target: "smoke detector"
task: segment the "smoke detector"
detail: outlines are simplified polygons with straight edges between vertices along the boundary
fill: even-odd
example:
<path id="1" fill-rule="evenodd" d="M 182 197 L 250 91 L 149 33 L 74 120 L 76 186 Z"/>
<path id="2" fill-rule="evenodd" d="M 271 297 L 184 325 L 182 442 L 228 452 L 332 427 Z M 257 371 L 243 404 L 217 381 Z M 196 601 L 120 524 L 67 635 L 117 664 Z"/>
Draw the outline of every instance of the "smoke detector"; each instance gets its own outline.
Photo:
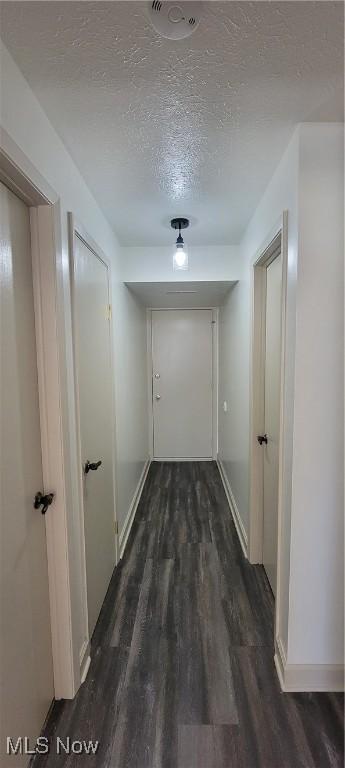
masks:
<path id="1" fill-rule="evenodd" d="M 151 0 L 148 4 L 148 14 L 153 27 L 162 36 L 169 39 L 178 40 L 188 37 L 193 33 L 199 24 L 201 13 L 202 2 L 198 2 L 195 0 L 184 2 L 174 2 L 174 0 Z"/>

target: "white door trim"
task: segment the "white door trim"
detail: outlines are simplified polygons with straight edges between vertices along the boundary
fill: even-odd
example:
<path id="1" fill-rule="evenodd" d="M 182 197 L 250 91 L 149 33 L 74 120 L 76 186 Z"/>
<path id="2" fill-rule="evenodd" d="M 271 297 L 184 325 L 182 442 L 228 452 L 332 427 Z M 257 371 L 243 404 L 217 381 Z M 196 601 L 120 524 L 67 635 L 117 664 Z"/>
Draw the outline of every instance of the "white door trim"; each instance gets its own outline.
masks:
<path id="1" fill-rule="evenodd" d="M 288 215 L 285 211 L 259 251 L 253 265 L 252 274 L 252 315 L 250 389 L 250 500 L 248 542 L 248 558 L 251 563 L 262 563 L 263 543 L 263 453 L 257 441 L 257 435 L 262 434 L 264 425 L 264 384 L 266 293 L 265 287 L 266 268 L 280 250 L 282 258 L 281 360 L 279 455 L 278 510 L 277 575 L 277 582 L 275 608 L 275 638 L 280 636 L 279 628 L 281 580 L 282 520 L 282 499 L 284 460 L 284 397 L 285 365 L 286 309 L 288 250 Z"/>
<path id="2" fill-rule="evenodd" d="M 327 665 L 323 664 L 313 665 L 296 665 L 287 663 L 284 649 L 280 637 L 276 636 L 276 643 L 274 661 L 280 684 L 283 692 L 340 692 L 344 691 L 344 665 Z"/>
<path id="3" fill-rule="evenodd" d="M 212 459 L 217 461 L 218 445 L 218 369 L 219 365 L 218 344 L 219 309 L 212 307 L 186 307 L 147 308 L 147 365 L 148 387 L 148 409 L 149 449 L 149 456 L 151 461 L 154 461 L 153 434 L 153 404 L 152 391 L 153 381 L 152 376 L 153 372 L 152 325 L 152 312 L 160 311 L 164 312 L 169 311 L 181 311 L 185 310 L 194 311 L 207 309 L 212 310 Z M 172 461 L 202 461 L 203 459 L 195 458 L 188 459 L 175 457 Z M 164 461 L 170 461 L 169 457 Z M 211 459 L 204 459 L 206 461 Z"/>
<path id="4" fill-rule="evenodd" d="M 47 547 L 50 610 L 55 698 L 72 698 L 80 685 L 80 672 L 73 654 L 72 629 L 72 594 L 68 540 L 68 514 L 64 455 L 66 435 L 63 408 L 63 392 L 60 360 L 62 356 L 64 343 L 59 322 L 59 298 L 62 288 L 60 282 L 62 273 L 61 214 L 58 196 L 6 132 L 2 129 L 0 141 L 0 179 L 30 207 L 30 221 L 37 357 L 43 476 L 44 488 L 55 492 L 54 503 L 45 518 Z"/>
<path id="5" fill-rule="evenodd" d="M 83 601 L 82 611 L 83 619 L 83 641 L 80 648 L 80 666 L 82 671 L 90 663 L 89 654 L 89 637 L 87 595 L 86 564 L 85 546 L 82 460 L 81 444 L 78 375 L 76 360 L 76 339 L 75 328 L 76 324 L 75 311 L 75 248 L 76 238 L 80 239 L 105 266 L 107 270 L 108 284 L 109 318 L 112 319 L 111 295 L 112 278 L 111 263 L 103 251 L 85 229 L 81 223 L 77 221 L 73 213 L 68 213 L 71 290 L 72 324 L 74 371 L 77 433 L 76 437 L 78 460 L 78 491 L 80 515 L 79 519 L 80 543 L 83 570 L 82 577 Z M 116 565 L 119 558 L 119 550 L 118 531 L 116 509 L 116 476 L 115 472 L 116 460 L 115 396 L 114 375 L 114 352 L 113 323 L 109 322 L 110 365 L 112 408 L 111 416 L 113 468 L 114 513 L 115 559 Z"/>

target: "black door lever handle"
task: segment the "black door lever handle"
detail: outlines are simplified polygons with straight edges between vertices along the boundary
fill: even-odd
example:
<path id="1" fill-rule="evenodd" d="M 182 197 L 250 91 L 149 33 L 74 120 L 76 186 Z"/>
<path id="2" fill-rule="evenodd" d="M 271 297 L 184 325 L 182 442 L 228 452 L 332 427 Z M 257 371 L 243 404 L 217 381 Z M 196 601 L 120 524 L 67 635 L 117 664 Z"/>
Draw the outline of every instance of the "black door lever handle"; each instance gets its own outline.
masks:
<path id="1" fill-rule="evenodd" d="M 87 460 L 85 464 L 84 469 L 85 474 L 87 474 L 90 470 L 92 471 L 96 471 L 102 463 L 102 461 L 100 460 L 96 462 L 90 462 Z"/>
<path id="2" fill-rule="evenodd" d="M 40 492 L 37 492 L 35 496 L 34 503 L 34 508 L 38 510 L 41 506 L 42 507 L 41 511 L 43 515 L 47 512 L 48 507 L 51 505 L 54 498 L 54 493 L 51 493 L 44 495 Z"/>
<path id="3" fill-rule="evenodd" d="M 263 443 L 267 444 L 268 442 L 267 434 L 263 434 L 265 435 L 259 435 L 258 434 L 257 439 L 260 445 L 264 444 Z"/>

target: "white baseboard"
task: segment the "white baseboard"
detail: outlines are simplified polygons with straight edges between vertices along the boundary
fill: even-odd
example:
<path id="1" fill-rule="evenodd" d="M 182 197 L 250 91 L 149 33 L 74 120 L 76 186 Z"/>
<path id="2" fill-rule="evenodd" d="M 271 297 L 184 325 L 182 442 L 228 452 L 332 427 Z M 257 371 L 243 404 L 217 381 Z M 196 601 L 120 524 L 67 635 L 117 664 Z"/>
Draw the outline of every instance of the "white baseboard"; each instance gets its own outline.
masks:
<path id="1" fill-rule="evenodd" d="M 88 639 L 85 639 L 81 647 L 79 655 L 80 665 L 80 681 L 81 685 L 85 680 L 90 666 L 91 661 L 90 652 L 90 643 Z"/>
<path id="2" fill-rule="evenodd" d="M 119 535 L 120 560 L 122 558 L 135 516 L 142 492 L 148 472 L 151 462 L 149 458 L 145 464 L 136 489 L 129 509 L 122 529 Z"/>
<path id="3" fill-rule="evenodd" d="M 234 523 L 242 549 L 246 559 L 248 556 L 248 539 L 234 496 L 222 462 L 218 456 L 217 463 L 227 498 Z"/>
<path id="4" fill-rule="evenodd" d="M 186 462 L 210 462 L 214 461 L 213 457 L 195 457 L 191 458 L 179 457 L 154 457 L 151 461 L 163 463 L 166 462 L 172 463 L 170 462 L 179 462 L 177 463 Z"/>
<path id="5" fill-rule="evenodd" d="M 83 666 L 81 670 L 81 684 L 83 684 L 85 682 L 89 669 L 91 661 L 91 656 L 89 655 L 87 655 Z"/>
<path id="6" fill-rule="evenodd" d="M 281 641 L 278 638 L 276 642 L 276 651 L 274 659 L 279 681 L 283 692 L 340 692 L 344 691 L 344 665 L 295 665 L 287 663 Z"/>

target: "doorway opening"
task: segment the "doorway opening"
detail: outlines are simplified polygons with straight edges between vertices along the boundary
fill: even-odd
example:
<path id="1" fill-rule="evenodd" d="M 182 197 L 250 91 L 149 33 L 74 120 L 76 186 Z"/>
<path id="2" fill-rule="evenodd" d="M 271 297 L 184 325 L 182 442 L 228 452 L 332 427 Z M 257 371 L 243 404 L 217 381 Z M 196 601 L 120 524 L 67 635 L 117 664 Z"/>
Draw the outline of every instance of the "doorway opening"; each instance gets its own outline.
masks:
<path id="1" fill-rule="evenodd" d="M 214 369 L 213 363 L 214 351 L 214 327 L 216 323 L 216 312 L 211 309 L 164 309 L 151 311 L 151 384 L 150 388 L 152 416 L 152 455 L 154 460 L 190 461 L 195 460 L 211 460 L 214 456 L 215 428 L 213 421 Z"/>
<path id="2" fill-rule="evenodd" d="M 284 380 L 285 338 L 287 247 L 287 214 L 284 213 L 281 221 L 268 241 L 268 245 L 262 248 L 253 266 L 252 338 L 251 363 L 251 425 L 250 430 L 251 452 L 250 513 L 248 554 L 250 562 L 263 564 L 276 601 L 276 616 L 279 602 L 279 577 L 281 534 L 281 520 L 283 429 L 283 403 L 282 384 Z"/>
<path id="3" fill-rule="evenodd" d="M 115 456 L 115 420 L 112 316 L 110 298 L 111 264 L 99 246 L 70 212 L 69 217 L 70 249 L 72 278 L 71 282 L 74 361 L 77 420 L 77 446 L 79 465 L 78 477 L 81 503 L 80 542 L 84 566 L 83 590 L 85 595 L 83 620 L 84 628 L 84 639 L 80 654 L 89 663 L 89 640 L 93 633 L 113 571 L 118 559 L 117 543 Z"/>
<path id="4" fill-rule="evenodd" d="M 66 488 L 62 408 L 63 386 L 59 361 L 64 342 L 59 333 L 58 290 L 62 255 L 59 200 L 56 193 L 3 129 L 0 150 L 0 175 L 2 251 L 1 306 L 2 321 L 1 360 L 1 391 L 2 453 L 4 473 L 2 490 L 3 498 L 2 540 L 6 543 L 6 555 L 1 560 L 1 599 L 4 628 L 2 662 L 3 681 L 0 706 L 6 717 L 3 722 L 2 751 L 6 743 L 6 735 L 37 739 L 53 698 L 73 697 L 79 681 L 72 653 L 71 636 L 71 599 L 68 566 Z M 10 757 L 2 754 L 5 765 Z"/>
<path id="5" fill-rule="evenodd" d="M 150 460 L 194 461 L 216 460 L 218 451 L 218 322 L 219 310 L 236 281 L 197 280 L 174 281 L 170 282 L 125 282 L 126 286 L 147 309 L 147 354 L 149 441 Z"/>

